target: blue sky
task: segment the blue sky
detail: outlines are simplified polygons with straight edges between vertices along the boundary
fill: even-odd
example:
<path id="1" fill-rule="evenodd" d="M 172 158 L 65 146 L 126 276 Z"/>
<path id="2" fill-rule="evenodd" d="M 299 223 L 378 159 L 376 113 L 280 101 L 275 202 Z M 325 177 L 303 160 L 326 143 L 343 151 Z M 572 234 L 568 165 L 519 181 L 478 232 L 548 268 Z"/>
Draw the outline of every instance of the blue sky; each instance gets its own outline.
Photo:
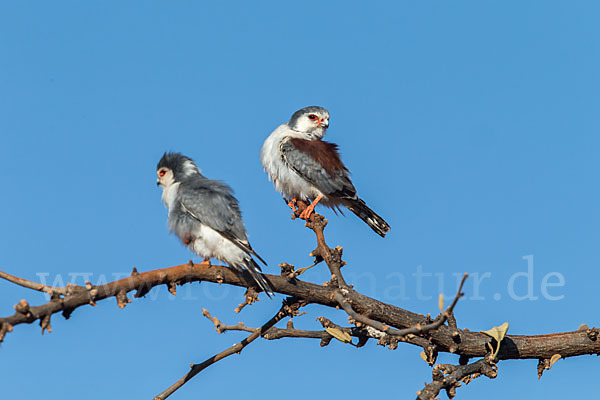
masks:
<path id="1" fill-rule="evenodd" d="M 509 320 L 511 334 L 533 334 L 575 330 L 582 323 L 598 326 L 597 291 L 600 239 L 598 130 L 600 52 L 597 2 L 402 1 L 396 2 L 157 2 L 2 2 L 0 6 L 0 129 L 3 191 L 0 199 L 0 269 L 29 279 L 60 283 L 111 280 L 133 269 L 146 270 L 184 263 L 192 256 L 166 229 L 166 215 L 155 180 L 155 166 L 163 151 L 176 150 L 194 158 L 208 177 L 225 180 L 236 192 L 254 248 L 269 262 L 266 272 L 277 273 L 279 262 L 308 266 L 315 239 L 301 223 L 288 220 L 289 212 L 261 169 L 258 152 L 265 137 L 300 107 L 320 104 L 331 111 L 328 139 L 339 144 L 360 195 L 393 226 L 384 240 L 353 216 L 338 217 L 326 210 L 328 243 L 345 247 L 346 279 L 364 293 L 420 313 L 436 313 L 438 292 L 454 295 L 457 273 L 470 272 L 466 297 L 455 309 L 459 326 L 481 331 Z M 68 399 L 152 398 L 186 372 L 189 363 L 203 360 L 244 337 L 234 332 L 219 336 L 200 312 L 203 307 L 226 322 L 259 326 L 277 310 L 281 298 L 264 300 L 236 315 L 233 310 L 243 297 L 240 289 L 204 284 L 182 287 L 174 298 L 162 287 L 119 311 L 113 299 L 77 310 L 69 321 L 54 317 L 52 334 L 40 336 L 38 325 L 16 327 L 1 346 L 0 373 L 6 398 L 28 399 L 46 396 Z M 310 340 L 256 341 L 243 352 L 208 369 L 174 395 L 174 399 L 262 394 L 262 398 L 412 397 L 432 375 L 419 356 L 421 349 L 406 345 L 393 352 L 371 343 L 359 350 L 337 342 L 325 348 Z M 547 398 L 594 397 L 598 357 L 560 360 L 539 382 L 535 360 L 501 362 L 496 380 L 480 378 L 458 392 L 461 399 Z M 0 281 L 0 315 L 9 315 L 19 299 L 41 304 L 44 296 Z M 324 315 L 343 325 L 344 314 L 310 305 L 296 327 L 317 330 L 316 316 Z M 329 277 L 322 266 L 305 274 L 305 279 L 321 284 Z M 457 363 L 456 356 L 444 355 L 440 361 Z"/>

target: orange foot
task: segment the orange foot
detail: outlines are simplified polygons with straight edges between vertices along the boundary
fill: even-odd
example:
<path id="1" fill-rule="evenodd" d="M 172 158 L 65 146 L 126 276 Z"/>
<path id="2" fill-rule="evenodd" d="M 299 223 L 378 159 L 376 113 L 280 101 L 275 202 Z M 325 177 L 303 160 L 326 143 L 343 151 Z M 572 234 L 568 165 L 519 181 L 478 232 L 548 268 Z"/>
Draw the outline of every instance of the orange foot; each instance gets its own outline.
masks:
<path id="1" fill-rule="evenodd" d="M 288 205 L 294 212 L 294 214 L 297 210 L 296 204 L 297 200 L 298 199 L 294 198 L 289 202 L 288 201 Z"/>
<path id="2" fill-rule="evenodd" d="M 323 197 L 324 196 L 320 195 L 300 214 L 299 218 L 304 219 L 308 221 L 308 219 L 314 210 L 314 209 L 319 202 Z"/>
<path id="3" fill-rule="evenodd" d="M 211 266 L 210 262 L 210 258 L 208 257 L 204 259 L 200 264 L 202 264 L 210 267 Z"/>

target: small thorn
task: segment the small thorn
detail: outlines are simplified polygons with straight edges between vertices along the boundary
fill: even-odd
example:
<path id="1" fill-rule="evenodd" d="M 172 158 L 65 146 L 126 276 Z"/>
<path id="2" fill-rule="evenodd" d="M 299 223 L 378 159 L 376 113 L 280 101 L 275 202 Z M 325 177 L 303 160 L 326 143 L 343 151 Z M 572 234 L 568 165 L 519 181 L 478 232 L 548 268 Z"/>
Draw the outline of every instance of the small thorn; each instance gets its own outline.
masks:
<path id="1" fill-rule="evenodd" d="M 117 304 L 120 309 L 123 309 L 127 304 L 131 302 L 131 300 L 127 297 L 127 293 L 124 291 L 120 291 L 116 296 Z"/>
<path id="2" fill-rule="evenodd" d="M 28 303 L 25 299 L 21 299 L 13 308 L 19 313 L 27 315 L 29 312 L 30 307 Z"/>
<path id="3" fill-rule="evenodd" d="M 584 323 L 585 324 L 581 324 L 578 328 L 577 331 L 587 331 L 589 329 L 588 325 Z"/>
<path id="4" fill-rule="evenodd" d="M 175 296 L 176 294 L 176 283 L 173 281 L 172 281 L 168 283 L 168 289 L 171 294 Z"/>
<path id="5" fill-rule="evenodd" d="M 49 334 L 50 333 L 52 332 L 52 328 L 50 322 L 50 315 L 45 315 L 40 321 L 40 326 L 42 329 L 41 334 L 42 332 L 42 336 L 46 330 Z"/>

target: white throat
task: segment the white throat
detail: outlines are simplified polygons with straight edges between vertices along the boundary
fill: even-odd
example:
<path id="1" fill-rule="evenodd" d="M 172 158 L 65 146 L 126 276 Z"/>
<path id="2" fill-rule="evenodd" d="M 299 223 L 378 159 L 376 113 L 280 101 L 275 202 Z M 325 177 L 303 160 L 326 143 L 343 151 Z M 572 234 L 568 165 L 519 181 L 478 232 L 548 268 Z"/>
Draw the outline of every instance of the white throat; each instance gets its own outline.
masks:
<path id="1" fill-rule="evenodd" d="M 167 187 L 163 187 L 162 200 L 165 205 L 169 210 L 173 207 L 177 194 L 180 183 L 176 181 L 176 183 L 171 184 Z"/>

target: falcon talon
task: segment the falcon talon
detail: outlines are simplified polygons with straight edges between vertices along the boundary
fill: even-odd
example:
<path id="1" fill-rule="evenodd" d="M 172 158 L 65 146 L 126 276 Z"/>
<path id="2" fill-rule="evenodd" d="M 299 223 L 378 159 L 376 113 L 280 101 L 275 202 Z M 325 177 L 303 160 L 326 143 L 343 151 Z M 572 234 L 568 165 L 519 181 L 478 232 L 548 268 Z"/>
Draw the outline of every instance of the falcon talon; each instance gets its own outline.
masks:
<path id="1" fill-rule="evenodd" d="M 296 199 L 292 199 L 289 203 L 288 201 L 288 205 L 294 212 L 295 213 L 297 212 L 297 208 Z"/>

